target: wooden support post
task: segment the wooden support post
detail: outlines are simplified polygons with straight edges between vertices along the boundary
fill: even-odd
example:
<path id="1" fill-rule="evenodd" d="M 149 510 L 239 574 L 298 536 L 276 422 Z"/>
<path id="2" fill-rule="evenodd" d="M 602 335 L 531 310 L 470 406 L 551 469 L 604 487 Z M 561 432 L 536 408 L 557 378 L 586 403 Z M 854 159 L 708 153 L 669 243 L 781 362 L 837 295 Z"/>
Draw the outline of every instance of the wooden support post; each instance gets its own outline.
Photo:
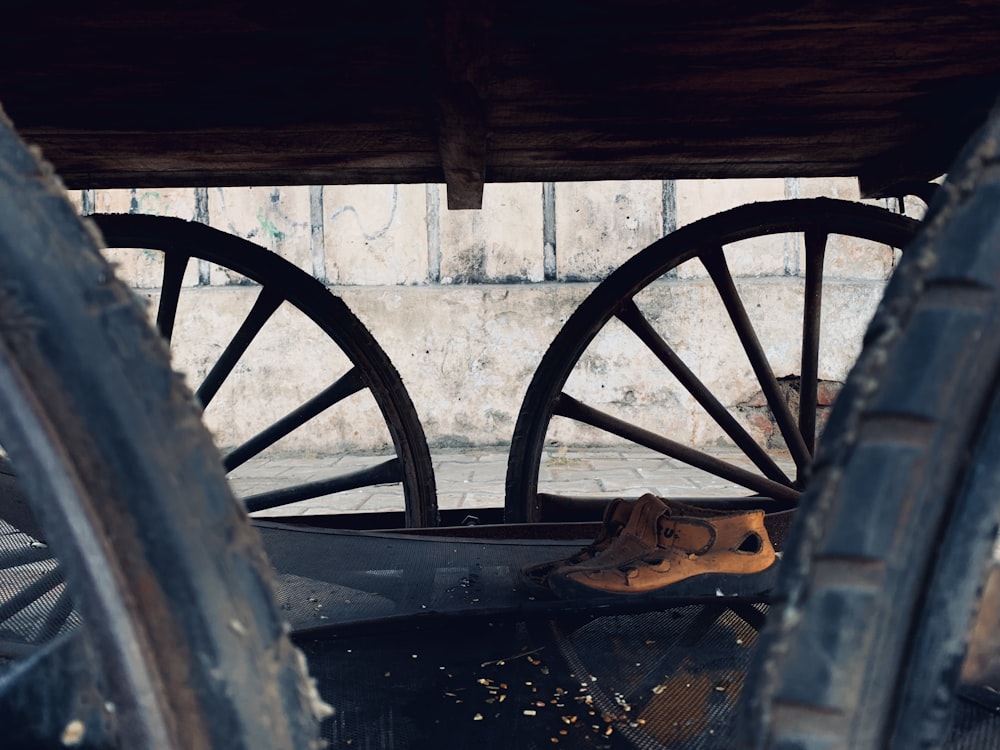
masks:
<path id="1" fill-rule="evenodd" d="M 481 209 L 486 174 L 487 134 L 487 111 L 489 76 L 489 37 L 492 24 L 492 2 L 475 3 L 458 0 L 438 0 L 429 4 L 428 31 L 431 53 L 432 92 L 437 110 L 438 139 L 442 165 L 446 183 L 449 209 Z"/>

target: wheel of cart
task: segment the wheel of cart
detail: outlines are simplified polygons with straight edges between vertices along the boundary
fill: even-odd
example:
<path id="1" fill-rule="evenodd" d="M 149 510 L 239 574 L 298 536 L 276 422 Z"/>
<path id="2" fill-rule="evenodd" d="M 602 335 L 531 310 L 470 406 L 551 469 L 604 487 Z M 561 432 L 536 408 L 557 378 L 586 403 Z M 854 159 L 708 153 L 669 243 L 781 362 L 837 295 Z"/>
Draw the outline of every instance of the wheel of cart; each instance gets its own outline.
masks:
<path id="1" fill-rule="evenodd" d="M 496 720 L 504 720 L 504 743 L 512 736 L 525 739 L 528 746 L 547 746 L 552 740 L 572 746 L 706 748 L 730 746 L 728 730 L 730 716 L 741 687 L 740 666 L 764 619 L 764 608 L 744 602 L 697 603 L 649 612 L 613 611 L 587 614 L 585 602 L 561 611 L 552 604 L 532 612 L 523 601 L 505 600 L 511 614 L 505 615 L 493 608 L 478 609 L 479 594 L 498 596 L 501 568 L 529 560 L 532 554 L 553 553 L 560 545 L 510 544 L 515 553 L 498 545 L 460 539 L 353 535 L 341 537 L 266 526 L 262 529 L 273 544 L 280 535 L 293 535 L 296 545 L 298 571 L 336 582 L 325 590 L 326 602 L 352 603 L 348 596 L 368 597 L 356 603 L 370 608 L 367 616 L 351 622 L 350 606 L 328 609 L 345 626 L 336 639 L 324 639 L 322 631 L 303 629 L 299 636 L 320 676 L 325 694 L 346 699 L 332 734 L 336 738 L 370 736 L 377 725 L 371 720 L 393 716 L 395 723 L 378 731 L 383 745 L 418 747 L 429 735 L 443 743 L 493 745 L 497 744 Z M 894 472 L 914 467 L 907 450 L 917 449 L 938 459 L 925 487 L 918 481 L 897 485 L 922 490 L 923 513 L 906 514 L 912 520 L 910 529 L 930 533 L 937 524 L 931 507 L 941 503 L 935 485 L 951 489 L 956 501 L 954 522 L 937 547 L 926 539 L 900 533 L 894 547 L 900 553 L 919 558 L 930 557 L 933 549 L 954 550 L 935 560 L 967 572 L 969 559 L 988 554 L 997 523 L 992 483 L 997 480 L 989 466 L 978 460 L 990 455 L 993 433 L 989 416 L 965 422 L 965 417 L 987 411 L 997 368 L 973 366 L 1000 346 L 988 325 L 994 295 L 987 275 L 995 270 L 989 253 L 944 253 L 942 244 L 960 249 L 989 247 L 987 243 L 968 242 L 964 247 L 956 239 L 995 238 L 1000 232 L 993 229 L 994 213 L 980 214 L 978 209 L 993 205 L 996 191 L 977 189 L 957 192 L 958 208 L 938 207 L 930 222 L 932 232 L 907 252 L 869 336 L 861 361 L 849 380 L 829 425 L 827 447 L 820 455 L 820 468 L 806 497 L 805 513 L 812 513 L 811 501 L 823 510 L 823 497 L 836 497 L 850 477 L 848 498 L 863 498 L 850 513 L 831 526 L 836 539 L 865 545 L 860 569 L 840 553 L 819 558 L 809 575 L 820 574 L 806 589 L 829 587 L 824 602 L 846 590 L 873 607 L 883 633 L 891 634 L 901 629 L 896 608 L 901 602 L 885 594 L 907 578 L 907 566 L 881 565 L 872 552 L 891 548 L 878 533 L 864 534 L 865 528 L 886 533 L 896 528 L 892 505 L 885 511 L 870 500 L 869 482 L 884 491 L 896 485 Z M 760 651 L 764 660 L 758 675 L 754 695 L 759 697 L 747 713 L 753 721 L 765 721 L 772 747 L 787 737 L 801 746 L 830 746 L 834 722 L 825 719 L 829 703 L 812 710 L 799 704 L 799 690 L 861 701 L 848 686 L 860 684 L 857 670 L 867 668 L 865 658 L 885 666 L 884 639 L 863 640 L 866 651 L 860 656 L 849 652 L 850 638 L 837 639 L 830 634 L 857 632 L 836 627 L 844 620 L 835 620 L 830 630 L 830 613 L 857 614 L 856 608 L 808 607 L 811 597 L 803 596 L 806 625 L 796 625 L 800 618 L 783 616 L 777 622 L 791 625 L 792 651 L 780 639 L 789 637 L 780 627 Z M 55 476 L 94 480 L 94 475 L 85 471 L 92 463 L 45 461 L 43 473 L 35 469 L 39 457 L 51 456 L 51 447 L 79 449 L 79 443 L 58 442 L 51 432 L 42 431 L 46 440 L 25 450 L 25 438 L 52 424 L 73 427 L 72 435 L 81 435 L 73 410 L 60 409 L 66 399 L 54 399 L 42 421 L 22 418 L 24 404 L 37 405 L 36 393 L 50 397 L 48 368 L 41 368 L 30 382 L 10 378 L 4 381 L 5 412 L 4 437 L 29 489 L 45 497 Z M 73 256 L 89 284 L 83 288 L 91 293 L 81 300 L 82 312 L 113 292 L 117 303 L 107 308 L 114 323 L 122 323 L 127 309 L 135 333 L 145 330 L 125 291 L 106 277 L 107 269 L 93 254 Z M 15 682 L 30 695 L 17 694 L 21 701 L 37 701 L 37 693 L 51 691 L 67 668 L 60 648 L 65 641 L 57 639 L 15 666 L 11 674 L 28 673 L 35 679 Z M 61 741 L 75 741 L 81 728 L 99 733 L 101 701 L 97 701 L 98 717 L 86 713 L 87 701 L 71 702 L 81 694 L 79 683 L 71 682 L 70 710 L 62 715 L 75 717 L 40 727 L 51 737 L 58 731 Z M 976 576 L 961 577 L 962 591 L 955 591 L 956 578 L 939 571 L 941 584 L 930 587 L 927 603 L 933 605 L 943 586 L 953 598 L 931 612 L 947 612 L 966 621 L 977 586 Z M 115 402 L 134 397 L 149 407 L 150 384 L 166 379 L 168 388 L 177 388 L 177 379 L 149 372 L 140 390 L 116 368 L 106 366 L 101 374 L 114 388 Z M 839 679 L 816 673 L 811 650 L 835 642 L 838 656 L 852 669 Z M 937 654 L 931 661 L 944 657 L 946 673 L 951 672 L 961 650 L 948 638 L 944 654 L 923 647 L 923 639 L 936 639 L 919 628 L 905 636 L 914 646 L 903 651 L 912 655 Z M 228 498 L 223 480 L 210 452 L 195 463 L 197 470 L 183 476 L 199 476 L 198 486 Z M 380 627 L 373 627 L 371 611 L 395 612 L 390 594 L 409 612 L 402 620 L 409 627 L 422 621 L 423 628 L 409 631 L 406 641 L 386 637 L 401 623 L 384 618 Z M 40 518 L 54 545 L 73 559 L 74 542 L 59 544 L 62 513 L 55 507 L 39 506 Z M 145 504 L 139 516 L 155 516 L 158 545 L 168 542 L 175 523 L 189 517 L 180 512 L 191 506 L 172 506 L 173 513 L 153 514 Z M 121 439 L 112 441 L 115 451 L 105 457 L 110 464 L 96 479 L 101 498 L 114 498 L 116 470 L 122 448 Z M 17 300 L 30 300 L 46 291 L 61 298 L 57 309 L 75 310 L 64 286 L 51 286 L 52 278 L 35 282 Z M 13 349 L 19 353 L 18 370 L 37 349 L 14 334 L 25 330 L 15 326 L 4 327 L 4 354 Z M 943 683 L 941 670 L 919 659 L 914 668 L 918 674 L 932 674 L 931 680 L 917 679 L 911 685 L 929 687 L 936 706 Z M 331 538 L 351 553 L 342 556 L 338 576 L 313 553 L 328 547 Z M 165 444 L 183 452 L 207 445 L 203 432 L 195 442 L 189 439 L 194 414 L 189 405 L 179 449 L 172 440 Z M 962 369 L 956 378 L 946 379 L 945 400 L 925 397 L 938 392 L 941 372 L 950 373 L 957 352 L 972 367 Z M 87 412 L 98 411 L 101 425 L 107 426 L 108 415 L 98 408 L 104 401 L 91 380 L 85 380 Z M 476 641 L 478 648 L 455 648 L 462 632 L 478 623 L 484 636 Z M 788 660 L 778 669 L 779 679 L 796 679 L 786 694 L 774 689 L 774 658 Z M 810 566 L 786 567 L 786 584 L 793 598 L 800 595 L 797 572 Z M 966 484 L 957 481 L 963 472 L 959 456 L 964 453 L 976 454 L 970 466 L 983 469 L 971 473 Z M 93 458 L 92 451 L 103 448 L 108 431 L 96 430 L 92 445 L 86 440 L 83 458 Z M 895 681 L 875 681 L 864 698 L 886 700 L 878 687 L 892 693 Z M 451 620 L 415 619 L 429 601 L 438 616 L 449 614 L 443 602 L 451 605 Z M 4 322 L 24 320 L 24 307 L 12 305 L 9 298 L 5 299 Z M 93 504 L 73 493 L 68 511 L 79 507 L 104 510 L 107 500 Z M 147 333 L 141 362 L 149 365 L 147 348 L 157 352 L 162 365 L 163 349 Z M 246 638 L 246 621 L 228 620 L 222 630 Z M 44 324 L 33 327 L 39 342 L 52 345 L 52 335 Z M 807 542 L 800 541 L 793 559 L 797 562 L 807 557 L 809 533 L 800 532 Z M 59 381 L 67 399 L 78 392 L 70 386 L 81 373 L 74 369 L 72 379 Z M 158 415 L 140 413 L 126 423 L 134 430 Z M 119 354 L 127 342 L 116 325 L 113 346 Z M 874 507 L 873 525 L 865 526 L 858 511 Z M 814 630 L 796 652 L 794 635 L 810 628 Z M 23 262 L 37 262 L 41 248 L 29 247 Z M 915 416 L 890 407 L 897 396 L 905 407 L 917 410 Z M 97 571 L 119 570 L 103 557 L 96 564 Z M 70 587 L 80 577 L 75 564 L 67 566 Z M 964 618 L 957 615 L 954 599 L 967 599 Z M 938 732 L 943 725 L 933 712 L 923 714 Z M 479 547 L 480 563 L 470 565 L 469 547 Z M 290 544 L 271 546 L 285 551 L 285 563 L 295 555 Z M 51 356 L 65 351 L 64 337 L 58 336 Z M 937 355 L 925 363 L 928 340 L 941 345 L 930 350 Z M 200 521 L 190 528 L 200 540 L 206 529 Z M 860 715 L 859 705 L 848 704 L 844 716 Z M 123 549 L 134 550 L 131 538 L 120 538 Z M 878 575 L 881 568 L 894 573 L 892 582 Z M 128 700 L 115 705 L 116 713 L 128 710 Z M 85 623 L 93 622 L 90 610 L 82 606 Z M 82 525 L 67 535 L 76 538 L 88 526 Z M 76 315 L 76 326 L 88 321 L 87 315 Z M 62 475 L 51 470 L 62 465 L 70 470 Z M 970 451 L 977 436 L 988 439 Z M 675 707 L 674 714 L 657 714 L 666 707 Z M 884 703 L 873 711 L 878 716 L 885 715 Z M 953 440 L 956 427 L 967 439 Z M 643 671 L 635 671 L 649 659 L 654 662 Z M 950 544 L 953 534 L 961 537 L 962 544 Z M 49 319 L 39 314 L 33 318 L 43 324 Z M 157 508 L 160 496 L 153 496 L 150 505 Z M 173 471 L 190 464 L 173 462 Z M 404 564 L 407 554 L 397 554 L 400 549 L 413 556 Z M 144 458 L 129 453 L 124 460 Z M 67 327 L 75 319 L 57 321 Z M 86 581 L 77 591 L 88 593 Z M 149 491 L 163 491 L 155 482 Z M 937 409 L 921 413 L 928 404 Z M 235 507 L 230 498 L 228 508 L 231 514 Z M 173 437 L 173 429 L 159 434 Z M 199 570 L 198 581 L 208 580 Z M 467 651 L 477 658 L 470 664 Z M 423 594 L 440 598 L 422 600 Z M 196 492 L 199 504 L 207 501 Z M 207 565 L 213 555 L 201 558 Z M 114 654 L 101 652 L 110 661 Z M 899 661 L 890 670 L 900 671 Z M 179 557 L 168 560 L 175 567 Z M 856 410 L 858 402 L 869 405 Z M 117 502 L 109 507 L 120 511 Z"/>
<path id="2" fill-rule="evenodd" d="M 828 377 L 816 363 L 820 238 L 842 226 L 801 226 L 814 266 L 806 273 L 802 349 L 779 372 L 726 253 L 740 232 L 757 233 L 739 210 L 715 228 L 708 245 L 657 245 L 700 260 L 761 390 L 742 403 L 771 412 L 790 459 L 766 460 L 751 429 L 724 416 L 727 398 L 657 323 L 670 307 L 647 304 L 666 265 L 658 260 L 591 307 L 533 393 L 544 429 L 521 429 L 509 519 L 526 521 L 597 505 L 540 494 L 548 424 L 589 424 L 707 469 L 752 493 L 748 501 L 800 519 L 787 547 L 779 604 L 715 595 L 654 605 L 563 600 L 521 585 L 519 567 L 570 553 L 596 535 L 598 523 L 511 523 L 493 527 L 362 532 L 257 522 L 254 537 L 226 482 L 190 394 L 170 372 L 164 347 L 36 162 L 12 145 L 0 181 L 0 438 L 17 473 L 0 464 L 0 490 L 13 494 L 0 571 L 18 583 L 0 591 L 4 641 L 29 628 L 2 677 L 5 741 L 31 746 L 308 747 L 318 703 L 278 622 L 288 619 L 326 698 L 339 709 L 321 728 L 329 740 L 357 747 L 551 747 L 706 750 L 737 745 L 732 719 L 742 699 L 742 744 L 776 748 L 920 747 L 944 735 L 952 681 L 995 528 L 995 390 L 1000 352 L 996 287 L 995 129 L 956 168 L 924 234 L 904 256 L 856 368 L 840 393 L 813 468 L 814 383 Z M 319 12 L 311 3 L 166 5 L 16 3 L 0 31 L 0 99 L 73 188 L 272 184 L 447 183 L 449 207 L 477 207 L 489 182 L 857 175 L 869 196 L 894 180 L 937 177 L 996 97 L 1000 11 L 994 2 L 718 3 L 682 7 L 675 3 L 364 3 Z M 629 327 L 657 370 L 669 372 L 747 458 L 727 468 L 692 453 L 657 425 L 610 415 L 576 391 L 577 341 L 597 341 L 606 324 Z M 47 558 L 54 551 L 83 626 L 79 627 Z M 277 570 L 278 608 L 271 602 L 268 563 Z M 15 619 L 44 597 L 47 615 Z M 979 746 L 997 745 L 995 725 L 979 733 Z M 806 407 L 783 406 L 789 392 Z"/>
<path id="3" fill-rule="evenodd" d="M 98 254 L 96 233 L 81 223 L 50 169 L 29 153 L 5 119 L 0 119 L 0 442 L 30 504 L 31 529 L 39 529 L 44 543 L 6 525 L 0 539 L 0 564 L 7 584 L 28 583 L 18 596 L 4 596 L 0 617 L 5 642 L 23 641 L 23 648 L 5 654 L 0 669 L 0 701 L 5 747 L 247 748 L 310 748 L 316 739 L 316 718 L 324 708 L 307 680 L 303 660 L 289 642 L 272 597 L 271 575 L 259 542 L 228 489 L 217 454 L 182 381 L 169 367 L 167 351 L 128 291 Z M 24 607 L 44 592 L 50 592 L 46 616 Z M 67 597 L 71 597 L 84 626 L 75 628 Z M 10 470 L 2 469 L 2 490 L 9 495 Z M 55 637 L 39 639 L 40 629 Z"/>
<path id="4" fill-rule="evenodd" d="M 268 479 L 269 488 L 242 499 L 249 511 L 288 512 L 287 505 L 375 485 L 386 485 L 386 495 L 398 488 L 401 521 L 382 512 L 381 526 L 433 526 L 438 524 L 437 501 L 431 458 L 417 413 L 402 381 L 385 352 L 347 305 L 310 275 L 259 245 L 199 223 L 146 214 L 92 215 L 109 248 L 126 248 L 139 255 L 147 275 L 160 275 L 162 282 L 156 297 L 155 326 L 167 340 L 194 339 L 206 362 L 195 392 L 211 425 L 213 398 L 228 401 L 230 418 L 223 425 L 228 448 L 222 461 L 229 474 L 252 459 L 310 429 L 329 453 L 341 454 L 338 443 L 361 438 L 377 449 L 387 445 L 391 454 L 337 462 L 349 468 L 317 480 L 291 485 L 279 476 Z M 247 291 L 245 319 L 227 328 L 224 314 L 212 315 L 186 301 L 186 270 L 195 271 L 193 260 L 210 262 L 222 270 L 230 287 Z M 270 338 L 311 342 L 308 362 L 255 361 L 253 343 Z M 195 320 L 182 329 L 177 325 L 179 315 L 195 313 Z M 277 392 L 265 390 L 265 385 L 278 380 Z M 240 409 L 233 409 L 233 401 L 244 402 Z M 287 412 L 275 411 L 287 402 Z"/>
<path id="5" fill-rule="evenodd" d="M 514 431 L 507 474 L 506 519 L 517 523 L 600 517 L 601 508 L 630 480 L 625 492 L 671 494 L 643 476 L 621 479 L 602 496 L 563 496 L 546 491 L 546 478 L 556 473 L 564 485 L 576 463 L 581 485 L 601 469 L 573 456 L 593 444 L 641 447 L 647 452 L 630 451 L 640 471 L 668 461 L 713 476 L 714 497 L 700 497 L 698 501 L 786 509 L 796 504 L 808 480 L 816 436 L 849 361 L 850 331 L 862 317 L 851 307 L 865 302 L 862 293 L 831 295 L 825 261 L 843 276 L 845 248 L 854 262 L 891 268 L 894 250 L 910 243 L 919 222 L 876 206 L 822 198 L 748 204 L 692 223 L 655 242 L 617 269 L 582 302 L 552 342 L 529 385 Z M 776 259 L 785 266 L 789 246 L 796 254 L 801 245 L 802 283 L 785 278 L 779 286 L 734 279 L 733 268 L 747 268 L 755 258 Z M 723 455 L 698 445 L 724 440 L 733 448 Z M 671 432 L 660 423 L 668 420 L 676 427 Z"/>
<path id="6" fill-rule="evenodd" d="M 1000 111 L 991 120 L 954 163 L 941 196 L 932 203 L 923 231 L 906 253 L 867 332 L 864 349 L 836 405 L 783 562 L 779 600 L 763 634 L 743 711 L 743 748 L 978 748 L 998 745 L 996 630 L 970 629 L 992 560 L 1000 518 L 1000 326 Z M 991 708 L 977 714 L 954 697 L 971 633 L 977 632 L 977 650 L 993 659 L 966 672 L 980 677 L 978 696 Z M 996 623 L 996 594 L 984 619 Z"/>

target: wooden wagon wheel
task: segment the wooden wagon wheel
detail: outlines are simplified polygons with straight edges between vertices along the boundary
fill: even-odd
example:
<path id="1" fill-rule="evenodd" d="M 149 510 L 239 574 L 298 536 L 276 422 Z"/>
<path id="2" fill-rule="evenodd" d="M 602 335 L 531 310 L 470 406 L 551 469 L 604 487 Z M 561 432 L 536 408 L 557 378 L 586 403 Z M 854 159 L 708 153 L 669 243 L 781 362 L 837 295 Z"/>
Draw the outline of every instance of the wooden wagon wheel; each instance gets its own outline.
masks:
<path id="1" fill-rule="evenodd" d="M 741 747 L 848 747 L 858 750 L 893 750 L 940 747 L 947 736 L 959 672 L 1000 524 L 1000 289 L 1000 147 L 1000 119 L 997 115 L 958 157 L 916 240 L 909 247 L 868 330 L 865 345 L 832 415 L 811 483 L 785 553 L 779 586 L 780 604 L 766 626 L 746 697 Z M 962 747 L 985 746 L 988 733 L 966 744 Z"/>
<path id="2" fill-rule="evenodd" d="M 230 492 L 215 449 L 181 380 L 170 368 L 167 351 L 126 288 L 98 254 L 96 234 L 81 222 L 49 169 L 28 152 L 6 120 L 0 116 L 0 442 L 9 456 L 86 626 L 51 641 L 26 658 L 6 666 L 0 685 L 0 713 L 5 743 L 20 747 L 83 746 L 150 748 L 310 747 L 317 735 L 310 690 L 300 657 L 287 639 L 272 598 L 271 573 L 259 541 Z M 4 554 L 0 571 L 18 567 L 21 561 Z M 7 620 L 13 606 L 8 598 L 0 609 L 0 619 Z"/>
<path id="3" fill-rule="evenodd" d="M 259 245 L 202 224 L 169 217 L 126 215 L 92 215 L 110 248 L 132 248 L 163 253 L 162 286 L 157 304 L 156 325 L 167 340 L 172 338 L 187 265 L 193 260 L 205 260 L 222 267 L 228 275 L 239 274 L 239 283 L 260 285 L 256 300 L 232 338 L 219 347 L 220 353 L 195 392 L 200 402 L 209 411 L 213 399 L 237 368 L 243 353 L 271 327 L 281 331 L 277 313 L 284 304 L 301 312 L 294 335 L 307 336 L 317 332 L 337 349 L 324 353 L 317 344 L 313 359 L 296 364 L 299 370 L 322 371 L 326 368 L 341 368 L 324 375 L 328 385 L 301 405 L 263 427 L 224 455 L 224 467 L 230 472 L 321 414 L 333 415 L 341 423 L 352 421 L 353 410 L 343 415 L 346 405 L 360 402 L 362 414 L 380 414 L 394 454 L 362 468 L 354 468 L 317 481 L 269 489 L 244 499 L 249 512 L 263 510 L 368 486 L 396 484 L 402 488 L 406 526 L 437 526 L 438 520 L 436 491 L 430 455 L 418 416 L 401 379 L 385 352 L 344 302 L 307 273 Z M 338 453 L 335 439 L 330 438 L 329 451 Z M 251 391 L 247 398 L 265 398 Z"/>
<path id="4" fill-rule="evenodd" d="M 556 418 L 580 424 L 650 450 L 652 456 L 668 457 L 745 488 L 748 494 L 789 504 L 797 503 L 810 470 L 817 427 L 821 312 L 825 255 L 829 239 L 838 234 L 900 248 L 916 233 L 917 221 L 873 206 L 821 198 L 745 205 L 688 225 L 652 244 L 615 271 L 590 294 L 567 321 L 544 356 L 527 391 L 514 432 L 507 474 L 505 515 L 509 522 L 526 522 L 571 517 L 587 504 L 587 498 L 567 498 L 545 493 L 540 477 Z M 770 417 L 791 455 L 791 471 L 779 466 L 763 446 L 761 435 L 753 435 L 684 359 L 679 347 L 670 345 L 656 326 L 661 318 L 668 319 L 672 309 L 661 307 L 658 280 L 692 259 L 701 263 L 722 307 L 728 331 L 701 330 L 699 336 L 735 335 L 745 352 L 748 368 L 758 387 L 762 413 Z M 670 435 L 591 405 L 567 392 L 571 377 L 594 367 L 588 357 L 589 349 L 601 333 L 617 326 L 640 343 L 650 362 L 691 397 L 718 426 L 721 435 L 740 450 L 740 460 L 723 459 L 688 444 L 683 436 Z M 795 376 L 780 384 L 729 268 L 743 240 L 772 237 L 780 249 L 783 235 L 793 232 L 804 233 L 804 271 L 801 340 Z M 625 390 L 638 365 L 628 358 L 621 371 L 601 373 L 600 388 Z M 790 385 L 801 404 L 796 415 L 788 401 Z"/>

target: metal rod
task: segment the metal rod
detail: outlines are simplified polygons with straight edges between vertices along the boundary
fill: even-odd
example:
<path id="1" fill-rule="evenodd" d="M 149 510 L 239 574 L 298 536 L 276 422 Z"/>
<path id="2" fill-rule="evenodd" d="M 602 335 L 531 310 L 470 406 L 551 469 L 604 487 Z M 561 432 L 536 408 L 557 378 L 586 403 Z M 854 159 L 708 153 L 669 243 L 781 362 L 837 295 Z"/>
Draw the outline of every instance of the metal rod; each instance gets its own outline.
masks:
<path id="1" fill-rule="evenodd" d="M 45 546 L 40 547 L 26 547 L 0 555 L 0 570 L 4 570 L 32 563 L 38 563 L 53 559 L 53 556 Z"/>
<path id="2" fill-rule="evenodd" d="M 753 437 L 737 421 L 696 375 L 689 368 L 651 325 L 633 301 L 629 299 L 617 314 L 618 318 L 628 327 L 667 368 L 746 455 L 767 477 L 777 482 L 790 485 L 791 481 Z"/>
<path id="3" fill-rule="evenodd" d="M 807 448 L 795 420 L 783 395 L 737 290 L 726 263 L 723 251 L 720 247 L 706 250 L 699 256 L 713 281 L 733 324 L 795 464 L 799 475 L 806 474 L 811 463 L 811 454 Z"/>
<path id="4" fill-rule="evenodd" d="M 383 484 L 395 484 L 403 480 L 402 465 L 397 457 L 378 465 L 331 478 L 258 494 L 243 499 L 247 512 L 263 510 L 313 498 L 359 488 Z"/>
<path id="5" fill-rule="evenodd" d="M 235 335 L 198 388 L 196 395 L 203 407 L 208 405 L 250 344 L 283 301 L 282 296 L 268 287 L 263 287 L 244 321 Z"/>
<path id="6" fill-rule="evenodd" d="M 800 394 L 799 431 L 811 455 L 815 453 L 816 413 L 818 398 L 818 379 L 822 294 L 825 252 L 828 234 L 819 232 L 806 232 L 805 237 L 806 260 L 802 342 L 802 358 L 800 372 Z"/>
<path id="7" fill-rule="evenodd" d="M 732 465 L 715 457 L 633 425 L 584 404 L 563 393 L 558 397 L 554 406 L 554 414 L 587 424 L 668 456 L 759 493 L 764 496 L 797 502 L 800 495 L 798 490 Z"/>
<path id="8" fill-rule="evenodd" d="M 5 621 L 39 599 L 47 593 L 63 582 L 63 572 L 58 568 L 54 568 L 30 585 L 19 591 L 9 599 L 0 604 L 0 623 Z"/>
<path id="9" fill-rule="evenodd" d="M 190 259 L 190 255 L 166 253 L 164 257 L 164 264 L 161 291 L 156 321 L 156 327 L 167 341 L 171 339 L 175 321 L 180 293 L 187 264 Z"/>
<path id="10" fill-rule="evenodd" d="M 68 591 L 64 586 L 57 599 L 56 603 L 48 613 L 38 631 L 41 634 L 50 633 L 54 634 L 58 633 L 74 611 L 74 606 L 70 595 Z"/>
<path id="11" fill-rule="evenodd" d="M 227 472 L 232 470 L 256 455 L 328 408 L 364 388 L 365 384 L 357 368 L 352 368 L 333 384 L 317 395 L 244 443 L 225 456 L 223 464 Z"/>

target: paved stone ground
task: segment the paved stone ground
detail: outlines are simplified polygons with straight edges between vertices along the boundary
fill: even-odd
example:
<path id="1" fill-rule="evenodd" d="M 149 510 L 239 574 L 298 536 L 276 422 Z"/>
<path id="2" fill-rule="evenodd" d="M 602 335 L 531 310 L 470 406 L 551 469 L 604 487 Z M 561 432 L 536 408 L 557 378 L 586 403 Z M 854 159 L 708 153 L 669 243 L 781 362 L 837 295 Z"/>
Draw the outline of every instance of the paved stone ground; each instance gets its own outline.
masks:
<path id="1" fill-rule="evenodd" d="M 540 475 L 540 489 L 550 492 L 581 495 L 634 496 L 650 491 L 661 496 L 695 498 L 723 494 L 746 494 L 745 490 L 704 472 L 641 449 L 576 449 L 548 451 Z M 461 450 L 440 450 L 432 452 L 440 508 L 467 508 L 498 507 L 503 505 L 507 454 L 502 446 Z M 301 482 L 313 481 L 384 461 L 384 456 L 286 456 L 255 458 L 230 474 L 235 493 L 244 496 Z M 275 515 L 316 514 L 402 509 L 402 492 L 397 487 L 369 487 L 332 496 L 305 501 L 273 511 Z M 713 449 L 712 454 L 749 469 L 747 460 L 736 449 Z M 788 471 L 789 462 L 786 457 L 777 456 L 780 465 Z"/>

